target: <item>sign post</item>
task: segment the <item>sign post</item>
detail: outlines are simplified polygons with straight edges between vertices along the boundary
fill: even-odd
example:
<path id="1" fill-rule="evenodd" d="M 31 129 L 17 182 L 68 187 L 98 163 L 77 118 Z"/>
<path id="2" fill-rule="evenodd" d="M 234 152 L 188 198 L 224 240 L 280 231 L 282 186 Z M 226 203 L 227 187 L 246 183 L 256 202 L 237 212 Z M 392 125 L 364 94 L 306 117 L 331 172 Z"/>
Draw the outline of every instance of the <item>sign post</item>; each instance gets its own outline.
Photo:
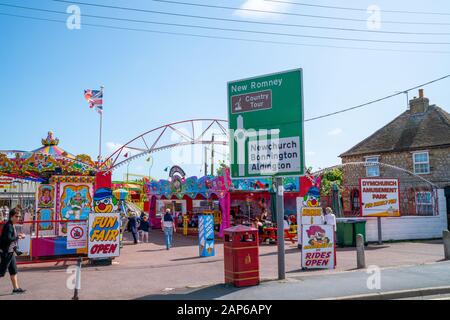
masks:
<path id="1" fill-rule="evenodd" d="M 265 177 L 269 176 L 275 178 L 275 184 L 277 208 L 278 268 L 279 279 L 285 279 L 284 238 L 284 219 L 283 176 L 300 176 L 304 174 L 303 96 L 302 90 L 303 82 L 301 69 L 289 71 L 229 82 L 227 85 L 228 99 L 229 140 L 231 160 L 231 177 L 236 178 Z"/>
<path id="2" fill-rule="evenodd" d="M 277 189 L 276 198 L 277 220 L 277 235 L 278 257 L 278 276 L 279 280 L 285 280 L 285 257 L 284 234 L 284 200 L 283 193 L 284 195 L 283 184 L 283 179 L 280 177 L 276 177 L 276 191 Z"/>

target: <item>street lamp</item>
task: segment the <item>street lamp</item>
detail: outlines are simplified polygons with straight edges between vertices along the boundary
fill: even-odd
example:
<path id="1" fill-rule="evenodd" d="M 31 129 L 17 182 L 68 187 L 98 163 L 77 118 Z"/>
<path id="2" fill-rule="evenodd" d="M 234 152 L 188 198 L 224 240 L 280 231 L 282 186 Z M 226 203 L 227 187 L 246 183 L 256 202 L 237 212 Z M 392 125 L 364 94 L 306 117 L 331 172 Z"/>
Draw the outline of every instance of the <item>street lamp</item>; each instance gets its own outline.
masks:
<path id="1" fill-rule="evenodd" d="M 153 160 L 152 156 L 149 156 L 146 160 L 148 163 L 149 161 L 149 181 L 151 178 L 151 171 L 153 164 Z"/>

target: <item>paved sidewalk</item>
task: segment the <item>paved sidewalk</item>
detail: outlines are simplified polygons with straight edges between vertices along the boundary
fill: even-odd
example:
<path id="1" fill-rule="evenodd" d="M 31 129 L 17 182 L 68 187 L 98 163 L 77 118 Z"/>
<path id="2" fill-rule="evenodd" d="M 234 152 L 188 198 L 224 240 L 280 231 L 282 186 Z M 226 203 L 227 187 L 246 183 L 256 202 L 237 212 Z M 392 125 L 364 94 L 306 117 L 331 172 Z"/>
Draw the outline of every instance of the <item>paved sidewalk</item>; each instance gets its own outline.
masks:
<path id="1" fill-rule="evenodd" d="M 133 299 L 146 296 L 165 294 L 181 289 L 189 289 L 221 284 L 223 283 L 223 244 L 217 243 L 215 257 L 203 258 L 198 257 L 198 240 L 194 237 L 175 236 L 175 247 L 169 251 L 165 250 L 162 232 L 156 230 L 151 232 L 150 243 L 134 245 L 128 244 L 122 249 L 120 257 L 114 260 L 112 266 L 83 266 L 82 273 L 80 298 L 85 299 Z M 0 299 L 70 299 L 73 293 L 65 286 L 70 275 L 66 273 L 67 266 L 74 263 L 63 264 L 47 263 L 21 266 L 19 272 L 20 285 L 29 290 L 25 295 L 15 296 L 10 295 L 11 289 L 8 277 L 0 279 Z M 443 256 L 442 241 L 418 241 L 369 246 L 366 250 L 366 264 L 386 267 L 431 263 L 441 260 Z M 356 269 L 356 253 L 354 248 L 337 249 L 337 270 L 328 270 L 304 272 L 300 268 L 300 252 L 296 244 L 286 242 L 286 266 L 287 276 L 295 281 L 297 276 L 310 277 Z M 277 247 L 273 245 L 262 245 L 260 249 L 260 264 L 262 280 L 277 279 Z"/>
<path id="2" fill-rule="evenodd" d="M 435 287 L 450 286 L 450 261 L 417 266 L 385 268 L 380 271 L 380 289 L 369 289 L 367 285 L 368 278 L 373 274 L 368 274 L 365 270 L 307 277 L 301 276 L 290 278 L 284 281 L 272 281 L 264 282 L 258 286 L 243 288 L 236 288 L 226 285 L 217 285 L 195 290 L 183 290 L 167 295 L 152 295 L 140 298 L 144 299 L 215 299 L 238 300 L 302 300 L 325 299 L 347 296 L 372 294 L 403 290 Z"/>

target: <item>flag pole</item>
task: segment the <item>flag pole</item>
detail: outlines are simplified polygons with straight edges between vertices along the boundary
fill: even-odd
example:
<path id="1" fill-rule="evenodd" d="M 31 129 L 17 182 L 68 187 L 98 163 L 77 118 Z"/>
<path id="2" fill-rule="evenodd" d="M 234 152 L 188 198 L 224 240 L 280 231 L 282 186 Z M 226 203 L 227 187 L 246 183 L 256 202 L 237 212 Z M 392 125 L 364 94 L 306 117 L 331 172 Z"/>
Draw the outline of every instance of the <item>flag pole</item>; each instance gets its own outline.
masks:
<path id="1" fill-rule="evenodd" d="M 101 109 L 101 112 L 99 114 L 100 118 L 99 139 L 99 154 L 98 159 L 99 163 L 101 161 L 102 149 L 102 115 L 103 113 Z M 101 86 L 101 91 L 103 97 L 103 92 L 104 86 Z"/>

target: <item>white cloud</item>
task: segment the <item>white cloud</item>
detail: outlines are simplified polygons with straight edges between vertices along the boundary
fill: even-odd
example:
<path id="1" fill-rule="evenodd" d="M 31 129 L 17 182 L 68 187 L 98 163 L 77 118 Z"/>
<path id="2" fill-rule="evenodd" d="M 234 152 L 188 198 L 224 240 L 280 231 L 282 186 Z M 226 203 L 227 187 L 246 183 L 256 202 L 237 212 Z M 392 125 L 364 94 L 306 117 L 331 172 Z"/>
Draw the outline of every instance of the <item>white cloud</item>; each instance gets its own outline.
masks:
<path id="1" fill-rule="evenodd" d="M 335 136 L 340 134 L 344 131 L 340 128 L 336 128 L 328 132 L 328 135 Z"/>
<path id="2" fill-rule="evenodd" d="M 264 0 L 247 0 L 239 7 L 242 9 L 247 9 L 247 10 L 236 10 L 233 14 L 240 17 L 245 18 L 250 18 L 257 19 L 264 18 L 275 19 L 280 18 L 280 14 L 276 14 L 265 12 L 246 11 L 249 10 L 255 10 L 279 12 L 285 12 L 290 5 L 285 3 L 280 3 L 272 2 Z"/>
<path id="3" fill-rule="evenodd" d="M 113 142 L 107 142 L 106 145 L 108 149 L 111 153 L 114 152 L 121 147 L 122 147 L 122 144 L 117 143 Z M 128 148 L 124 148 L 121 154 L 123 155 L 127 153 L 128 153 L 128 156 L 131 156 L 137 154 L 137 152 Z"/>

